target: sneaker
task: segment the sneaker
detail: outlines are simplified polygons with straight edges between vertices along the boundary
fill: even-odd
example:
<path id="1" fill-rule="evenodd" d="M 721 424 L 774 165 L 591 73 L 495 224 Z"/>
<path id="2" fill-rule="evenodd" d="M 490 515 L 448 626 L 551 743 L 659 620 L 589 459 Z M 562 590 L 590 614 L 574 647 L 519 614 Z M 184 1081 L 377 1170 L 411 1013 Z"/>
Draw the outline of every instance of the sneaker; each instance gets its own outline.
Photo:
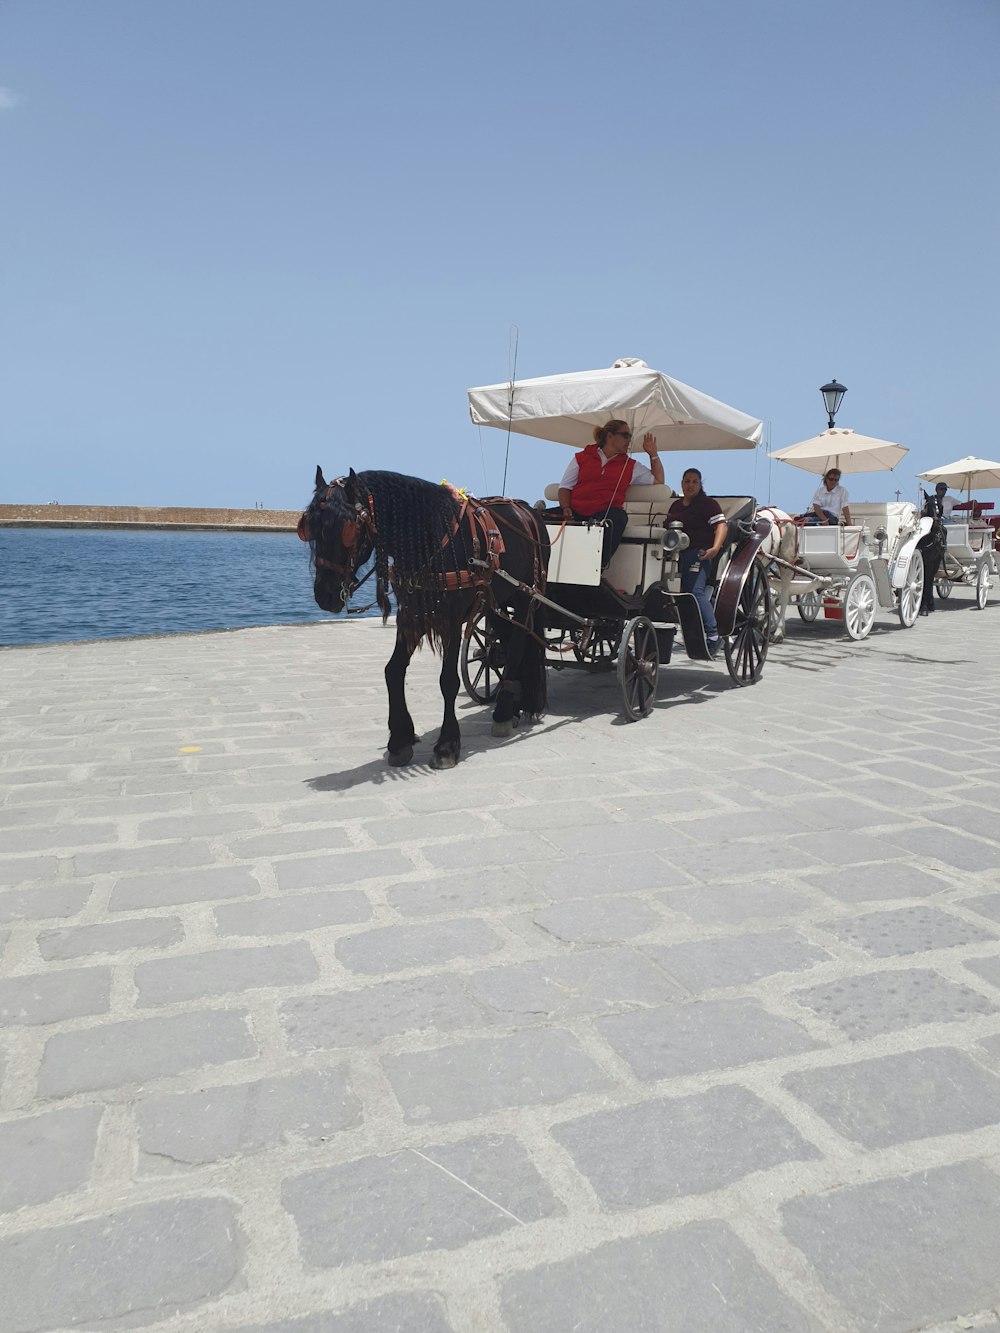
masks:
<path id="1" fill-rule="evenodd" d="M 721 642 L 720 637 L 716 636 L 707 639 L 708 652 L 714 657 L 717 653 L 720 647 Z"/>

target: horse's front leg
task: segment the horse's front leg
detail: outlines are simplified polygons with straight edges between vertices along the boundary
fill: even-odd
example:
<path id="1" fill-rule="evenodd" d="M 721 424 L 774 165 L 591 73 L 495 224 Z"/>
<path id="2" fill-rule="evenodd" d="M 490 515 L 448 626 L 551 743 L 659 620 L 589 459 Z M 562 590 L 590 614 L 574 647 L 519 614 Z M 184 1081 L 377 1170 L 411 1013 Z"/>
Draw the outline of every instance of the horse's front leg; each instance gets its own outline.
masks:
<path id="1" fill-rule="evenodd" d="M 405 695 L 405 676 L 413 650 L 407 645 L 401 634 L 397 632 L 396 644 L 392 655 L 384 669 L 388 695 L 389 715 L 388 763 L 392 766 L 402 766 L 409 763 L 413 755 L 413 745 L 418 739 L 407 707 Z"/>
<path id="2" fill-rule="evenodd" d="M 444 704 L 444 712 L 441 731 L 435 746 L 431 766 L 437 769 L 446 769 L 454 767 L 459 762 L 461 746 L 460 729 L 455 709 L 455 703 L 459 690 L 459 676 L 458 665 L 462 636 L 462 623 L 454 620 L 450 627 L 447 646 L 442 655 L 442 663 L 439 679 L 439 683 Z"/>

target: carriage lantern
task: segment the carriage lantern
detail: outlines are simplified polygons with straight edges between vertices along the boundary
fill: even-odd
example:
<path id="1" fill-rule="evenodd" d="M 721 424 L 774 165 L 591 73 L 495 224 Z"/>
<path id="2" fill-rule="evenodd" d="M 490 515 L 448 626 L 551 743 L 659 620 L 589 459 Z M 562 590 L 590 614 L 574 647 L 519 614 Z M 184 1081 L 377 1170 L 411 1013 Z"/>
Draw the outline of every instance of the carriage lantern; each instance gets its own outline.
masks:
<path id="1" fill-rule="evenodd" d="M 820 389 L 828 416 L 828 429 L 833 429 L 835 417 L 839 409 L 844 395 L 847 391 L 846 386 L 838 383 L 834 378 L 830 383 L 824 385 Z"/>

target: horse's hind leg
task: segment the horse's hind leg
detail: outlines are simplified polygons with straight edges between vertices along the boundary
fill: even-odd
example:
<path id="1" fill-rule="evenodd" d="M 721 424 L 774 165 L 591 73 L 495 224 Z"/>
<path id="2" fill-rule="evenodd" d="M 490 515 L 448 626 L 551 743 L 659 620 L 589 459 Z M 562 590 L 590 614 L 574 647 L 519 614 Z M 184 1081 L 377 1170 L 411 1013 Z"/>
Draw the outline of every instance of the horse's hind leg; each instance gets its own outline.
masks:
<path id="1" fill-rule="evenodd" d="M 441 731 L 434 748 L 434 756 L 431 762 L 432 767 L 439 769 L 453 768 L 459 762 L 461 746 L 460 729 L 455 709 L 455 703 L 459 690 L 458 660 L 462 641 L 462 622 L 453 622 L 450 627 L 448 642 L 443 654 L 439 682 L 444 704 L 444 713 Z"/>
<path id="2" fill-rule="evenodd" d="M 389 724 L 388 761 L 391 766 L 402 766 L 409 763 L 413 755 L 413 745 L 418 739 L 407 706 L 405 696 L 405 677 L 412 650 L 398 632 L 393 653 L 384 670 L 388 694 L 389 710 Z"/>
<path id="3" fill-rule="evenodd" d="M 491 732 L 494 737 L 502 738 L 510 736 L 520 720 L 522 708 L 522 689 L 521 674 L 525 643 L 524 632 L 509 625 L 507 629 L 505 648 L 505 663 L 495 702 Z"/>

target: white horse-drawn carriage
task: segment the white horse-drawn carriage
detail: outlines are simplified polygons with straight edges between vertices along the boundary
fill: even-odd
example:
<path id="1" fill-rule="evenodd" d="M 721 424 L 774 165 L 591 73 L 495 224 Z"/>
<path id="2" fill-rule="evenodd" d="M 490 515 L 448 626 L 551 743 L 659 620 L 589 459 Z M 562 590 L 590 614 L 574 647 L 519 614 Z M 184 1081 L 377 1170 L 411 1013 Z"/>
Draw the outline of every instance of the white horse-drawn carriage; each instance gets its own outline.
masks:
<path id="1" fill-rule="evenodd" d="M 545 607 L 541 621 L 550 666 L 617 672 L 626 716 L 633 720 L 648 715 L 655 701 L 658 667 L 669 662 L 678 629 L 688 658 L 707 663 L 713 659 L 697 599 L 681 589 L 679 554 L 689 543 L 680 525 L 669 521 L 668 512 L 675 495 L 667 485 L 630 486 L 623 503 L 629 519 L 621 542 L 603 578 L 601 566 L 605 524 L 599 519 L 567 523 L 557 512 L 543 514 L 551 544 L 546 590 L 535 589 L 534 602 Z M 635 361 L 624 361 L 609 369 L 488 386 L 468 391 L 473 422 L 582 448 L 593 442 L 593 428 L 616 416 L 630 423 L 635 449 L 646 432 L 653 432 L 660 450 L 753 449 L 762 437 L 762 423 Z M 728 521 L 728 535 L 709 582 L 728 674 L 738 686 L 759 680 L 767 654 L 770 613 L 769 585 L 758 551 L 770 531 L 770 521 L 757 519 L 755 499 L 747 496 L 717 497 Z M 481 702 L 491 701 L 503 669 L 502 647 L 486 614 L 470 622 L 460 666 L 469 695 Z M 545 489 L 546 499 L 556 501 L 559 487 L 555 482 Z"/>
<path id="2" fill-rule="evenodd" d="M 919 613 L 924 583 L 924 566 L 918 543 L 930 530 L 933 521 L 922 516 L 911 502 L 850 502 L 850 525 L 804 525 L 780 510 L 765 508 L 760 512 L 774 521 L 775 533 L 767 545 L 773 602 L 772 639 L 781 640 L 788 607 L 793 604 L 802 620 L 811 624 L 821 613 L 826 620 L 840 623 L 848 636 L 858 641 L 870 635 L 878 608 L 894 612 L 904 627 L 912 627 Z M 890 470 L 908 451 L 902 446 L 861 436 L 848 429 L 832 428 L 812 439 L 776 452 L 771 456 L 821 476 L 832 466 L 853 471 Z"/>
<path id="3" fill-rule="evenodd" d="M 936 595 L 945 600 L 957 584 L 974 588 L 977 608 L 984 609 L 988 600 L 993 575 L 1000 573 L 995 545 L 995 528 L 981 516 L 983 508 L 973 502 L 971 492 L 975 489 L 1000 488 L 1000 463 L 973 457 L 968 457 L 918 475 L 929 482 L 941 482 L 966 492 L 966 501 L 954 508 L 946 524 L 947 545 L 935 581 Z"/>

